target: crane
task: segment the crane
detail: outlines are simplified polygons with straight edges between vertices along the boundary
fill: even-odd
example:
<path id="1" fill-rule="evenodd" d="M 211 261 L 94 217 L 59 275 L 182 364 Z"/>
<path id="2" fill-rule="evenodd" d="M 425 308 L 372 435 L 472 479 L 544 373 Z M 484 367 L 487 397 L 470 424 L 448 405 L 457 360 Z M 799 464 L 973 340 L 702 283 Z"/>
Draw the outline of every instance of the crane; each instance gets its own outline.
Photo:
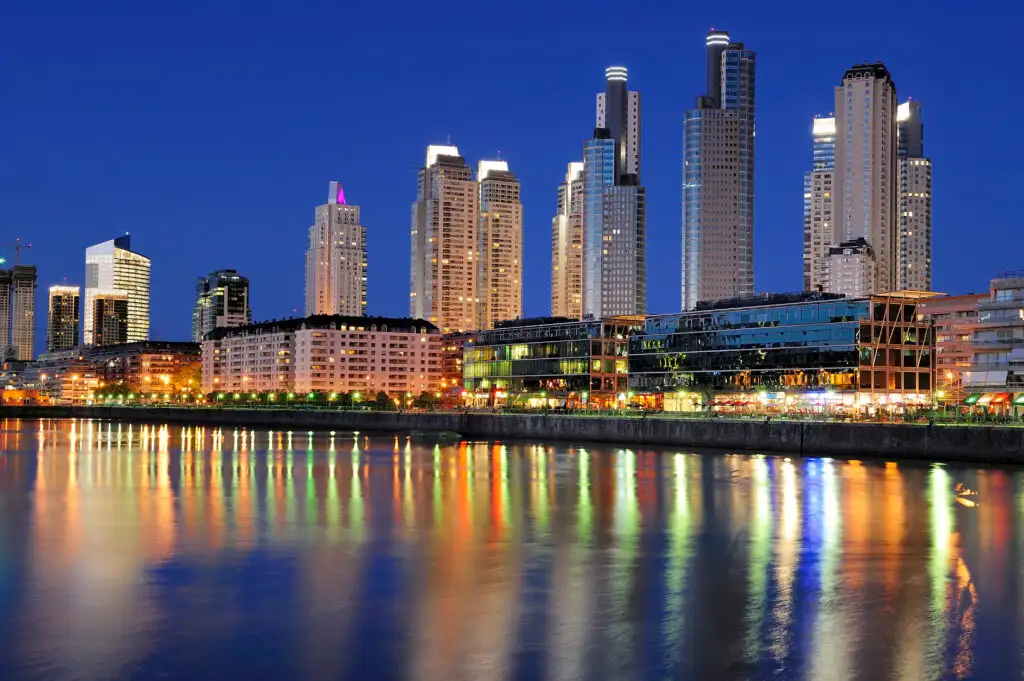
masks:
<path id="1" fill-rule="evenodd" d="M 0 246 L 9 247 L 13 248 L 15 256 L 15 265 L 20 265 L 20 258 L 22 249 L 27 249 L 33 247 L 31 243 L 23 243 L 21 238 L 16 238 L 14 242 L 4 243 L 0 243 Z M 0 264 L 1 264 L 7 261 L 0 256 Z"/>

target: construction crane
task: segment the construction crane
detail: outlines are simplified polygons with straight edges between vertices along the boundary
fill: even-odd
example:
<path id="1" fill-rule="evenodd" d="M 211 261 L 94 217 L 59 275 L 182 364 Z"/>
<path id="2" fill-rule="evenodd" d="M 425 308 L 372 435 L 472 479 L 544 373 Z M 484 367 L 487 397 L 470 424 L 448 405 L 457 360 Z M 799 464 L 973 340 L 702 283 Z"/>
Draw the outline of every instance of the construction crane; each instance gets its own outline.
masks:
<path id="1" fill-rule="evenodd" d="M 27 249 L 33 247 L 31 243 L 22 243 L 22 238 L 16 238 L 14 242 L 0 243 L 0 246 L 13 248 L 15 256 L 15 265 L 20 265 L 20 258 L 22 249 Z M 0 257 L 0 265 L 7 261 L 4 258 Z"/>

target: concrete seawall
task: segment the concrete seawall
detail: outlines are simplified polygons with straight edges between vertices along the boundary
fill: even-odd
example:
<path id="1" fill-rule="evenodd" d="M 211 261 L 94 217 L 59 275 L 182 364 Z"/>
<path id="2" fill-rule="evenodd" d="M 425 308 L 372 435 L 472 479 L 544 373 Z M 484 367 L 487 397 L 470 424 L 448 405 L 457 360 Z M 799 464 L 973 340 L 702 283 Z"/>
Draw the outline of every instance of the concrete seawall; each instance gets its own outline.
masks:
<path id="1" fill-rule="evenodd" d="M 337 411 L 92 407 L 7 407 L 0 407 L 0 418 L 93 418 L 141 422 L 282 429 L 347 430 L 396 432 L 413 431 L 453 432 L 469 438 L 529 439 L 696 448 L 710 448 L 853 457 L 882 457 L 972 461 L 982 463 L 1024 463 L 1024 428 L 976 426 L 935 426 L 900 424 L 836 423 L 635 417 L 589 417 L 549 414 L 499 414 L 450 412 L 420 413 Z"/>

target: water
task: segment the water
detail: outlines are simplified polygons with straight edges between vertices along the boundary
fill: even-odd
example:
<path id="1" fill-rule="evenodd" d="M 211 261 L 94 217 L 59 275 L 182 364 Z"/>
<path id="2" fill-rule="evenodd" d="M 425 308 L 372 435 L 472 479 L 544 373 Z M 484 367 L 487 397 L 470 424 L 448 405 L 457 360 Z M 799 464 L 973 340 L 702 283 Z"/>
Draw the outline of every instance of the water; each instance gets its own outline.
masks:
<path id="1" fill-rule="evenodd" d="M 125 423 L 7 420 L 0 440 L 0 679 L 669 679 L 1020 679 L 1024 649 L 1024 555 L 1024 472 L 1010 469 L 740 455 L 701 455 L 664 449 L 459 441 L 426 434 L 392 436 L 139 426 Z M 957 481 L 978 493 L 958 502 Z"/>

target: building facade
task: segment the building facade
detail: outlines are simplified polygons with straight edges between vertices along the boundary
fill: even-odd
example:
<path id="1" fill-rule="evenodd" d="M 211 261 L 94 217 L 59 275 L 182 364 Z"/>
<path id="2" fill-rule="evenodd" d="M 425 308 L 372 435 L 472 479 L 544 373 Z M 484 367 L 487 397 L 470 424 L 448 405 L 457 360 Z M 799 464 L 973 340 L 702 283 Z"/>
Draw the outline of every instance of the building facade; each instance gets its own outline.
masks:
<path id="1" fill-rule="evenodd" d="M 935 372 L 933 360 L 935 345 L 931 324 L 918 318 L 918 305 L 928 294 L 892 294 L 855 299 L 814 292 L 757 297 L 704 305 L 697 311 L 647 317 L 643 331 L 630 337 L 629 372 L 631 390 L 663 397 L 666 408 L 683 410 L 716 408 L 762 410 L 848 411 L 931 406 Z"/>
<path id="2" fill-rule="evenodd" d="M 971 336 L 972 355 L 970 368 L 963 372 L 963 390 L 968 393 L 967 404 L 991 407 L 1024 404 L 1024 398 L 1018 404 L 1017 399 L 1024 394 L 1024 312 L 1024 271 L 1010 271 L 999 274 L 991 283 L 989 296 L 978 301 L 978 314 Z"/>
<path id="3" fill-rule="evenodd" d="M 100 292 L 123 294 L 128 299 L 127 342 L 148 340 L 150 319 L 150 286 L 151 262 L 149 258 L 131 250 L 130 236 L 126 235 L 89 247 L 86 251 L 86 277 L 84 303 L 84 325 L 83 342 L 87 345 L 94 345 L 94 297 Z"/>
<path id="4" fill-rule="evenodd" d="M 92 346 L 98 346 L 122 345 L 130 342 L 129 337 L 130 302 L 127 294 L 122 291 L 105 291 L 99 290 L 94 292 L 92 299 L 92 307 L 87 321 L 91 322 L 92 334 Z"/>
<path id="5" fill-rule="evenodd" d="M 474 330 L 479 318 L 479 191 L 470 169 L 455 146 L 428 146 L 425 165 L 419 170 L 417 200 L 413 207 L 411 236 L 410 293 L 410 317 L 427 320 L 446 333 Z"/>
<path id="6" fill-rule="evenodd" d="M 452 403 L 462 404 L 463 379 L 464 369 L 464 353 L 467 346 L 476 340 L 476 332 L 460 333 L 444 334 L 442 341 L 442 372 L 440 389 L 447 402 Z"/>
<path id="7" fill-rule="evenodd" d="M 314 225 L 309 228 L 305 271 L 306 315 L 342 315 L 355 316 L 365 314 L 367 294 L 367 257 L 365 227 L 360 224 L 360 206 L 347 204 L 342 186 L 337 182 L 330 182 L 327 203 L 316 208 Z"/>
<path id="8" fill-rule="evenodd" d="M 73 348 L 79 344 L 80 332 L 80 287 L 56 285 L 49 288 L 47 339 L 46 351 L 51 352 Z"/>
<path id="9" fill-rule="evenodd" d="M 583 274 L 582 315 L 596 319 L 613 316 L 644 314 L 646 306 L 646 190 L 640 183 L 640 95 L 626 88 L 627 73 L 624 67 L 609 67 L 606 71 L 606 93 L 598 96 L 595 136 L 584 144 L 583 193 Z"/>
<path id="10" fill-rule="evenodd" d="M 498 322 L 522 317 L 523 208 L 520 198 L 520 183 L 504 161 L 480 161 L 478 168 L 479 200 L 480 210 L 479 239 L 479 314 L 477 328 L 491 328 Z"/>
<path id="11" fill-rule="evenodd" d="M 754 287 L 754 146 L 756 53 L 730 40 L 728 32 L 713 30 L 706 35 L 707 78 L 705 94 L 697 98 L 696 108 L 685 112 L 683 127 L 682 252 L 682 310 L 694 309 L 698 302 L 753 294 Z"/>
<path id="12" fill-rule="evenodd" d="M 829 288 L 829 248 L 835 245 L 834 236 L 833 188 L 835 156 L 835 119 L 831 117 L 816 117 L 813 122 L 813 168 L 804 175 L 804 291 L 823 291 Z"/>
<path id="13" fill-rule="evenodd" d="M 841 243 L 828 249 L 826 289 L 831 292 L 841 292 L 850 297 L 862 297 L 870 295 L 876 280 L 877 261 L 873 250 L 863 237 L 847 242 Z"/>
<path id="14" fill-rule="evenodd" d="M 32 361 L 34 355 L 35 298 L 37 274 L 35 265 L 16 265 L 10 269 L 0 269 L 0 360 Z"/>
<path id="15" fill-rule="evenodd" d="M 242 276 L 234 269 L 216 271 L 204 277 L 198 279 L 196 289 L 196 301 L 193 313 L 192 326 L 192 334 L 193 342 L 201 342 L 207 333 L 217 328 L 246 325 L 252 320 L 249 305 L 249 281 L 247 277 Z"/>
<path id="16" fill-rule="evenodd" d="M 919 314 L 934 325 L 936 341 L 936 397 L 939 402 L 945 404 L 961 404 L 967 396 L 964 390 L 963 373 L 970 370 L 973 353 L 971 338 L 978 320 L 980 303 L 988 300 L 988 294 L 968 294 L 953 296 L 942 296 L 924 300 L 919 307 Z"/>
<path id="17" fill-rule="evenodd" d="M 466 344 L 464 358 L 464 382 L 468 401 L 476 406 L 512 404 L 536 406 L 592 406 L 602 408 L 619 403 L 627 390 L 627 343 L 630 332 L 642 326 L 643 317 L 610 317 L 603 320 L 573 320 L 562 318 L 529 319 L 503 323 L 490 330 L 480 332 L 473 343 Z"/>
<path id="18" fill-rule="evenodd" d="M 899 276 L 898 288 L 902 290 L 930 290 L 932 282 L 931 252 L 932 248 L 932 162 L 924 155 L 924 138 L 921 102 L 910 100 L 897 106 L 899 188 L 899 226 L 898 230 Z"/>
<path id="19" fill-rule="evenodd" d="M 869 245 L 873 266 L 873 280 L 869 293 L 883 293 L 897 290 L 899 283 L 899 242 L 898 238 L 899 186 L 897 157 L 896 88 L 891 75 L 882 63 L 855 65 L 845 72 L 841 82 L 835 89 L 835 178 L 834 213 L 836 217 L 833 244 L 847 243 L 862 239 Z M 830 291 L 851 295 L 855 293 L 838 287 L 839 279 L 832 277 L 833 285 Z"/>
<path id="20" fill-rule="evenodd" d="M 578 319 L 582 318 L 583 276 L 583 162 L 573 162 L 568 164 L 565 180 L 559 187 L 557 212 L 552 222 L 552 257 L 551 316 Z"/>
<path id="21" fill-rule="evenodd" d="M 290 392 L 358 392 L 368 396 L 383 392 L 391 396 L 438 392 L 442 375 L 441 334 L 433 325 L 423 320 L 324 315 L 216 329 L 202 343 L 202 385 L 205 392 L 285 393 Z"/>

